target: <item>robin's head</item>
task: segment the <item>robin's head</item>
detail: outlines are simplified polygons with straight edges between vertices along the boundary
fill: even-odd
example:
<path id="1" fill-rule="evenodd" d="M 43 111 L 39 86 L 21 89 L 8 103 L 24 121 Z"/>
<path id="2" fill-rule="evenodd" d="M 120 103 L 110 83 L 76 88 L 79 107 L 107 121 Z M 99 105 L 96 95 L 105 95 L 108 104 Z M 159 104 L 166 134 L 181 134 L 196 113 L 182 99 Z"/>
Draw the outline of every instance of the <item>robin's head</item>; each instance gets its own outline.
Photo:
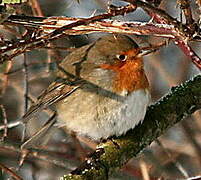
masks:
<path id="1" fill-rule="evenodd" d="M 100 63 L 100 67 L 104 69 L 112 70 L 116 72 L 121 71 L 134 71 L 142 69 L 143 67 L 142 52 L 136 42 L 127 36 L 121 35 L 113 36 L 115 35 L 109 35 L 100 39 L 96 44 L 96 48 L 99 47 L 99 51 L 98 53 L 102 54 L 101 59 L 98 60 L 97 63 Z M 105 45 L 105 46 L 102 45 L 106 44 Z"/>
<path id="2" fill-rule="evenodd" d="M 113 85 L 114 89 L 115 90 L 120 92 L 123 91 L 131 92 L 138 89 L 143 89 L 148 87 L 149 86 L 143 67 L 143 59 L 142 57 L 144 53 L 139 47 L 133 40 L 126 36 L 117 36 L 116 39 L 114 37 L 110 36 L 111 37 L 106 37 L 107 43 L 108 41 L 112 43 L 110 48 L 114 48 L 115 49 L 111 49 L 112 54 L 107 54 L 108 58 L 105 58 L 104 61 L 101 61 L 100 68 L 107 70 L 112 71 L 116 74 L 114 77 Z M 104 53 L 101 48 L 100 52 Z M 104 40 L 103 38 L 102 41 Z"/>
<path id="3" fill-rule="evenodd" d="M 115 64 L 119 59 L 121 62 L 121 58 L 122 58 L 122 62 L 124 61 L 123 54 L 128 51 L 132 49 L 135 50 L 135 53 L 139 53 L 138 52 L 139 47 L 136 42 L 133 41 L 130 37 L 123 35 L 116 35 L 110 34 L 100 38 L 100 39 L 96 41 L 94 45 L 90 50 L 88 54 L 88 60 L 98 65 L 105 64 L 111 64 L 109 65 Z"/>

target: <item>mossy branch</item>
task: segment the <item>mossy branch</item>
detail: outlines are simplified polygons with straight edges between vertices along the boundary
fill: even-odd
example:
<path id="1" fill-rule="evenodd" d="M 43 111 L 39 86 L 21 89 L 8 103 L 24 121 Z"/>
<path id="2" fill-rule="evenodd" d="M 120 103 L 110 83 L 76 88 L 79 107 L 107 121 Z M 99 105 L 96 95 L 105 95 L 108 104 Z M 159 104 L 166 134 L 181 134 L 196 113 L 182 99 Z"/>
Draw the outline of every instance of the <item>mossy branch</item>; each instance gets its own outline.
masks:
<path id="1" fill-rule="evenodd" d="M 129 131 L 126 135 L 112 140 L 114 141 L 109 140 L 105 143 L 100 144 L 97 148 L 95 152 L 88 157 L 84 163 L 70 174 L 71 175 L 66 175 L 64 179 L 71 179 L 88 180 L 93 179 L 100 180 L 108 179 L 108 175 L 116 168 L 119 168 L 125 164 L 130 158 L 134 157 L 147 146 L 153 142 L 156 138 L 163 134 L 166 130 L 172 126 L 197 110 L 201 108 L 201 75 L 197 75 L 194 79 L 190 80 L 183 84 L 179 86 L 172 88 L 169 94 L 165 96 L 161 99 L 155 104 L 149 107 L 147 111 L 146 116 L 142 124 L 137 126 L 134 130 Z"/>
<path id="2" fill-rule="evenodd" d="M 64 180 L 71 179 L 87 180 L 102 179 L 100 180 L 108 179 L 109 173 L 111 173 L 114 169 L 122 167 L 128 160 L 135 156 L 158 137 L 163 134 L 166 130 L 172 126 L 197 110 L 201 108 L 201 75 L 198 75 L 193 79 L 179 86 L 172 88 L 169 94 L 165 96 L 161 99 L 155 104 L 149 107 L 147 111 L 146 116 L 142 124 L 137 126 L 134 130 L 129 131 L 125 136 L 118 137 L 101 144 L 97 147 L 96 151 L 92 154 L 75 170 L 71 174 L 65 176 Z M 0 115 L 0 121 L 3 121 L 4 117 L 1 110 Z"/>

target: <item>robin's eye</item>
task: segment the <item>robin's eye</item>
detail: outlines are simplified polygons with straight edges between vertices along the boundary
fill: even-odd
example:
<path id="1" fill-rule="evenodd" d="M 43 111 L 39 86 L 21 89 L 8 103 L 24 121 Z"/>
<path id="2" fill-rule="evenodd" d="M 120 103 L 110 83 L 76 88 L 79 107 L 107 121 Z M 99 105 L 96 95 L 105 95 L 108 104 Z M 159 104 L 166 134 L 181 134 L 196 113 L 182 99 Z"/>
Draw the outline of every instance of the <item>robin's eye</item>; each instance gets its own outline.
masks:
<path id="1" fill-rule="evenodd" d="M 127 59 L 127 56 L 122 54 L 120 55 L 115 56 L 119 59 L 119 60 L 124 61 Z"/>

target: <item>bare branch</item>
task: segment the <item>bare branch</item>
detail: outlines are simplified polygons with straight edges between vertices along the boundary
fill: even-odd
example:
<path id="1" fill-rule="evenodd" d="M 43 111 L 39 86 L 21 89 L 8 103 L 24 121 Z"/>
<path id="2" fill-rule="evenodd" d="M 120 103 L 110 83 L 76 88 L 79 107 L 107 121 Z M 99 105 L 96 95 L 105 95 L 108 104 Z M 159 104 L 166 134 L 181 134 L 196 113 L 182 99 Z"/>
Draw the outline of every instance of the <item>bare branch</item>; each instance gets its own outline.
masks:
<path id="1" fill-rule="evenodd" d="M 55 152 L 46 150 L 47 149 L 37 149 L 32 148 L 28 149 L 22 149 L 25 151 L 28 153 L 26 158 L 25 161 L 34 161 L 39 160 L 53 164 L 59 167 L 60 167 L 64 168 L 68 170 L 72 170 L 77 164 L 76 160 L 65 159 L 63 157 L 57 156 L 59 155 Z M 3 156 L 4 154 L 7 155 L 6 153 L 18 153 L 14 156 L 16 157 L 20 155 L 21 152 L 22 154 L 22 150 L 20 147 L 21 145 L 21 143 L 17 144 L 13 142 L 9 141 L 1 141 L 0 144 L 1 155 Z"/>
<path id="2" fill-rule="evenodd" d="M 4 165 L 0 163 L 0 168 L 3 170 L 13 178 L 16 180 L 24 180 L 12 170 Z"/>
<path id="3" fill-rule="evenodd" d="M 122 21 L 104 20 L 106 21 L 98 21 L 85 25 L 78 26 L 71 29 L 67 29 L 64 33 L 70 35 L 74 35 L 87 34 L 97 32 L 121 33 L 131 34 L 142 35 L 150 35 L 169 38 L 174 38 L 177 34 L 173 25 L 161 24 L 149 23 L 145 22 L 145 23 L 141 22 L 129 21 L 128 22 Z M 50 17 L 45 19 L 41 17 L 41 21 L 34 21 L 34 17 L 31 22 L 27 21 L 22 21 L 19 17 L 19 19 L 5 21 L 9 24 L 22 25 L 28 27 L 36 28 L 42 30 L 42 32 L 46 33 L 50 33 L 57 29 L 67 25 L 73 22 L 74 22 L 81 20 L 85 20 L 80 18 L 79 18 L 59 17 Z"/>
<path id="4" fill-rule="evenodd" d="M 178 0 L 180 1 L 176 1 L 178 2 L 181 9 L 182 10 L 183 10 L 186 20 L 186 24 L 191 26 L 192 25 L 194 24 L 194 20 L 192 16 L 192 13 L 190 5 L 190 1 L 188 0 Z"/>
<path id="5" fill-rule="evenodd" d="M 9 45 L 6 47 L 0 49 L 0 54 L 7 52 L 7 51 L 15 49 L 21 47 L 22 49 L 20 50 L 24 52 L 24 49 L 32 49 L 34 48 L 43 46 L 53 40 L 63 37 L 66 34 L 63 34 L 65 30 L 70 29 L 77 26 L 84 25 L 100 20 L 109 18 L 120 15 L 124 15 L 135 10 L 136 8 L 136 6 L 132 5 L 122 7 L 114 9 L 111 11 L 110 11 L 107 13 L 99 15 L 84 19 L 82 19 L 67 25 L 61 27 L 46 35 L 44 35 L 40 37 L 34 38 L 36 39 L 22 40 L 20 41 L 14 45 Z M 6 59 L 7 58 L 1 58 L 0 63 L 3 63 Z"/>
<path id="6" fill-rule="evenodd" d="M 153 6 L 145 2 L 143 2 L 139 0 L 138 1 L 134 0 L 121 0 L 124 1 L 129 2 L 132 4 L 142 8 L 143 9 L 158 23 L 164 24 L 169 24 L 174 26 L 176 31 L 178 32 L 178 33 L 177 37 L 176 35 L 174 41 L 176 45 L 178 45 L 187 57 L 191 58 L 191 60 L 201 71 L 201 60 L 199 56 L 194 52 L 188 44 L 187 42 L 192 36 L 193 38 L 193 34 L 196 34 L 196 32 L 192 32 L 190 28 L 189 27 L 184 25 L 180 22 L 173 18 L 164 11 Z"/>
<path id="7" fill-rule="evenodd" d="M 201 60 L 188 44 L 187 41 L 193 39 L 194 35 L 198 34 L 193 26 L 185 26 L 180 22 L 173 18 L 164 11 L 145 2 L 132 0 L 121 0 L 132 3 L 130 5 L 122 7 L 114 7 L 110 9 L 108 13 L 103 14 L 84 19 L 68 18 L 64 17 L 42 18 L 35 18 L 27 17 L 22 20 L 22 17 L 16 17 L 12 16 L 4 23 L 11 23 L 20 24 L 26 27 L 32 27 L 40 29 L 49 34 L 36 37 L 31 40 L 21 40 L 14 44 L 12 43 L 7 45 L 0 48 L 0 53 L 4 53 L 10 50 L 18 48 L 16 52 L 10 55 L 5 55 L 7 54 L 1 56 L 1 62 L 9 60 L 27 51 L 36 48 L 41 47 L 53 40 L 62 37 L 66 34 L 71 34 L 75 35 L 80 34 L 85 34 L 95 32 L 123 33 L 131 34 L 144 35 L 151 35 L 163 37 L 170 38 L 174 39 L 176 45 L 178 45 L 181 49 L 192 61 L 196 66 L 200 69 Z M 106 21 L 98 22 L 100 20 L 119 15 L 124 15 L 127 13 L 134 11 L 136 7 L 140 7 L 146 11 L 154 20 L 161 24 L 130 22 Z M 188 23 L 193 21 L 189 3 L 187 3 L 184 9 L 186 13 L 186 18 L 188 18 Z M 152 2 L 158 4 L 162 1 Z M 187 0 L 184 2 L 188 2 Z"/>

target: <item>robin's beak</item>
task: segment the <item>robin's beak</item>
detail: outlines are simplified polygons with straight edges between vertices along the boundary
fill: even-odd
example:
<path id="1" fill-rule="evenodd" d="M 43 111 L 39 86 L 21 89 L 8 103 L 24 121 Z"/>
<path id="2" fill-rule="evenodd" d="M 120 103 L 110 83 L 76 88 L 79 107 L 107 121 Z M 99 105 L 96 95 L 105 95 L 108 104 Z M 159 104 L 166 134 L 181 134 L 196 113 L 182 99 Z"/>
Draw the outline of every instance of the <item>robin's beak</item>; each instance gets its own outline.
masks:
<path id="1" fill-rule="evenodd" d="M 143 48 L 139 48 L 139 52 L 136 56 L 139 58 L 149 54 L 155 52 L 160 48 L 158 47 L 141 47 Z"/>

